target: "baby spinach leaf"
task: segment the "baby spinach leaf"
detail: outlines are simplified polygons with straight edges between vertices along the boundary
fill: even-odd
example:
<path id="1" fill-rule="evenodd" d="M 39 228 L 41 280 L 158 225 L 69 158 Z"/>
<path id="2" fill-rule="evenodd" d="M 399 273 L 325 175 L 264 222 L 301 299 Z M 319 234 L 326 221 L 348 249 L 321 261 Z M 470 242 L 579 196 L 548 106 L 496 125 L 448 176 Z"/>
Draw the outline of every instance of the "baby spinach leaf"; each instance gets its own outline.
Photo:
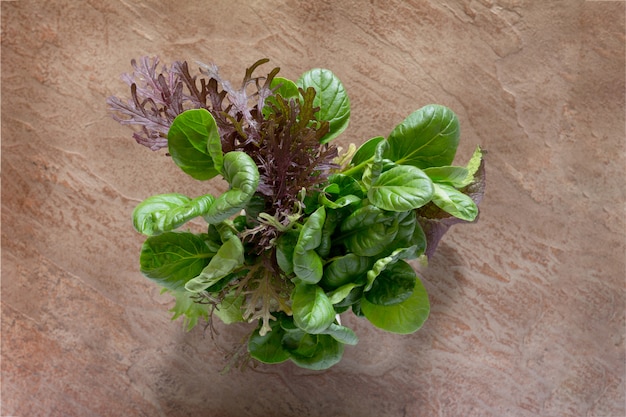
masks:
<path id="1" fill-rule="evenodd" d="M 323 273 L 323 266 L 321 258 L 315 251 L 322 242 L 322 231 L 326 217 L 326 212 L 324 206 L 318 208 L 315 212 L 308 217 L 301 230 L 293 254 L 293 270 L 296 276 L 305 283 L 312 284 L 319 282 Z"/>
<path id="2" fill-rule="evenodd" d="M 435 192 L 434 192 L 432 200 L 435 205 L 455 217 L 470 222 L 474 220 L 478 214 L 478 208 L 472 199 L 467 195 L 454 188 L 454 187 L 443 184 L 435 184 L 434 187 Z"/>
<path id="3" fill-rule="evenodd" d="M 422 169 L 430 167 L 450 165 L 454 159 L 459 141 L 460 132 L 458 119 L 454 113 L 446 107 L 439 105 L 427 105 L 411 114 L 400 124 L 394 128 L 388 138 L 389 148 L 384 156 L 394 161 L 399 165 L 411 165 Z"/>
<path id="4" fill-rule="evenodd" d="M 203 291 L 228 275 L 244 263 L 244 248 L 239 238 L 233 234 L 220 248 L 210 261 L 208 265 L 195 277 L 187 282 L 185 285 L 186 290 L 195 293 Z"/>
<path id="5" fill-rule="evenodd" d="M 332 240 L 331 238 L 336 227 L 338 222 L 338 217 L 337 212 L 332 210 L 326 212 L 326 216 L 322 230 L 320 245 L 314 250 L 320 257 L 324 258 L 328 257 L 329 254 L 332 247 Z"/>
<path id="6" fill-rule="evenodd" d="M 216 199 L 214 203 L 210 206 L 203 218 L 209 223 L 218 223 L 241 211 L 252 198 L 257 189 L 260 178 L 259 172 L 256 164 L 253 159 L 244 152 L 236 151 L 232 151 L 227 153 L 224 157 L 222 174 L 224 178 L 230 185 L 230 189 Z"/>
<path id="7" fill-rule="evenodd" d="M 367 283 L 365 287 L 365 291 L 370 291 L 376 278 L 387 268 L 391 266 L 392 267 L 398 263 L 409 265 L 401 259 L 410 259 L 415 252 L 415 246 L 405 248 L 400 248 L 393 251 L 390 255 L 383 258 L 379 258 L 374 264 L 372 268 L 367 273 Z M 403 265 L 397 266 L 394 268 L 407 268 Z"/>
<path id="8" fill-rule="evenodd" d="M 327 369 L 338 363 L 341 359 L 344 351 L 344 344 L 339 342 L 330 335 L 322 334 L 314 335 L 317 343 L 314 345 L 311 353 L 307 355 L 301 355 L 298 350 L 289 352 L 291 353 L 291 360 L 298 366 L 306 369 L 315 370 L 322 370 Z"/>
<path id="9" fill-rule="evenodd" d="M 301 284 L 297 284 L 292 295 L 292 307 L 294 323 L 301 329 L 308 333 L 316 334 L 320 333 L 327 328 L 335 320 L 335 312 L 329 298 L 318 285 Z"/>
<path id="10" fill-rule="evenodd" d="M 348 253 L 346 255 L 336 258 L 329 263 L 324 270 L 323 277 L 321 281 L 322 285 L 328 288 L 335 288 L 343 286 L 355 280 L 369 270 L 371 263 L 370 259 L 366 257 L 357 255 L 353 253 Z"/>
<path id="11" fill-rule="evenodd" d="M 409 165 L 403 165 L 394 167 L 387 171 L 382 173 L 372 185 L 368 192 L 368 197 L 372 204 L 384 210 L 399 212 L 403 212 L 421 207 L 430 201 L 433 195 L 433 184 L 429 177 L 420 169 Z"/>
<path id="12" fill-rule="evenodd" d="M 358 342 L 358 338 L 352 329 L 344 326 L 333 323 L 322 333 L 329 335 L 339 342 L 345 344 L 352 345 L 356 345 Z"/>
<path id="13" fill-rule="evenodd" d="M 330 300 L 331 304 L 335 305 L 336 304 L 342 302 L 350 293 L 355 287 L 360 284 L 354 283 L 349 283 L 344 285 L 343 285 L 335 290 L 328 294 L 327 294 Z"/>
<path id="14" fill-rule="evenodd" d="M 316 94 L 313 105 L 320 108 L 317 117 L 318 121 L 329 121 L 329 131 L 325 136 L 320 139 L 320 143 L 326 143 L 335 138 L 346 129 L 349 123 L 350 113 L 350 102 L 346 90 L 341 82 L 330 70 L 317 68 L 306 72 L 297 80 L 296 85 L 304 90 L 310 87 L 315 88 Z"/>
<path id="15" fill-rule="evenodd" d="M 250 356 L 264 363 L 272 364 L 284 362 L 290 358 L 290 353 L 283 349 L 282 343 L 282 339 L 285 333 L 278 322 L 271 322 L 270 325 L 272 330 L 266 333 L 262 336 L 260 332 L 261 327 L 258 327 L 251 335 L 248 341 L 248 349 Z"/>
<path id="16" fill-rule="evenodd" d="M 154 235 L 175 229 L 192 219 L 206 213 L 211 205 L 215 201 L 214 197 L 208 194 L 192 199 L 181 194 L 175 193 L 162 194 L 149 197 L 136 206 L 133 212 L 133 224 L 136 230 L 145 235 Z"/>
<path id="17" fill-rule="evenodd" d="M 374 326 L 393 333 L 402 334 L 409 334 L 418 330 L 426 320 L 429 314 L 430 306 L 426 291 L 420 280 L 416 278 L 415 285 L 412 295 L 404 301 L 398 304 L 387 306 L 379 305 L 371 303 L 365 297 L 361 300 L 360 307 L 362 312 L 365 316 Z"/>
<path id="18" fill-rule="evenodd" d="M 368 205 L 358 209 L 345 219 L 342 223 L 340 227 L 346 248 L 355 254 L 361 256 L 374 256 L 384 251 L 387 246 L 392 243 L 398 232 L 398 217 L 396 213 L 384 211 L 372 205 Z"/>
<path id="19" fill-rule="evenodd" d="M 162 234 L 149 237 L 142 246 L 140 257 L 140 270 L 144 275 L 163 287 L 173 291 L 182 290 L 187 282 L 202 272 L 204 268 L 215 254 L 209 250 L 208 246 L 201 235 L 185 232 L 167 232 Z"/>
<path id="20" fill-rule="evenodd" d="M 298 234 L 293 232 L 288 232 L 281 235 L 276 242 L 276 258 L 279 268 L 287 275 L 292 274 L 294 266 L 293 261 L 293 257 L 294 249 L 298 239 Z"/>
<path id="21" fill-rule="evenodd" d="M 356 166 L 371 159 L 374 155 L 376 147 L 380 142 L 384 140 L 384 137 L 378 136 L 368 140 L 359 147 L 357 151 L 354 155 L 351 161 L 352 165 Z"/>
<path id="22" fill-rule="evenodd" d="M 217 125 L 212 115 L 206 109 L 191 109 L 179 114 L 172 123 L 168 132 L 168 150 L 174 162 L 187 174 L 198 180 L 207 180 L 216 176 L 222 169 L 223 157 L 220 137 Z"/>
<path id="23" fill-rule="evenodd" d="M 448 184 L 455 187 L 460 187 L 464 186 L 469 173 L 467 168 L 456 166 L 443 166 L 439 167 L 424 168 L 424 173 L 434 182 Z"/>
<path id="24" fill-rule="evenodd" d="M 405 262 L 396 262 L 385 269 L 373 282 L 371 289 L 364 293 L 365 298 L 372 304 L 388 306 L 398 304 L 409 298 L 413 291 L 415 285 L 416 275 L 411 266 Z"/>

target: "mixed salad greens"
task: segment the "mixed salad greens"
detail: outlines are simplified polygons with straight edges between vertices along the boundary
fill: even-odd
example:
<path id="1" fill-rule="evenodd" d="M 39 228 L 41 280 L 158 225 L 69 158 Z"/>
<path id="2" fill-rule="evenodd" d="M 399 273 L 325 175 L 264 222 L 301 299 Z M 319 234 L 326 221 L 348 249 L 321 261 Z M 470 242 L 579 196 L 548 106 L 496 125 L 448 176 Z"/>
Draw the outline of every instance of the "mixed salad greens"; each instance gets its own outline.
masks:
<path id="1" fill-rule="evenodd" d="M 239 88 L 222 79 L 216 66 L 200 64 L 200 74 L 192 76 L 185 61 L 158 69 L 158 59 L 145 58 L 132 62 L 135 72 L 124 76 L 132 91 L 129 101 L 110 96 L 108 103 L 119 122 L 140 127 L 134 135 L 137 142 L 155 150 L 166 148 L 174 163 L 190 176 L 202 182 L 219 176 L 229 184 L 228 190 L 217 196 L 207 194 L 191 197 L 174 192 L 148 197 L 135 208 L 132 217 L 135 230 L 147 236 L 140 253 L 140 272 L 175 297 L 174 318 L 184 316 L 187 329 L 216 315 L 225 323 L 258 322 L 247 341 L 248 356 L 264 363 L 292 362 L 304 368 L 322 370 L 340 362 L 345 346 L 358 343 L 354 331 L 340 323 L 339 315 L 348 310 L 386 331 L 403 334 L 417 331 L 429 315 L 429 296 L 408 260 L 431 257 L 441 236 L 454 223 L 475 221 L 484 189 L 484 165 L 479 147 L 465 166 L 452 165 L 459 141 L 459 122 L 452 110 L 440 105 L 428 105 L 412 113 L 385 137 L 379 136 L 341 152 L 332 142 L 349 126 L 350 101 L 343 85 L 331 71 L 324 69 L 307 70 L 296 82 L 278 76 L 278 68 L 259 78 L 253 72 L 268 59 L 260 60 L 248 69 Z M 181 229 L 188 221 L 202 217 L 207 227 L 201 234 Z"/>

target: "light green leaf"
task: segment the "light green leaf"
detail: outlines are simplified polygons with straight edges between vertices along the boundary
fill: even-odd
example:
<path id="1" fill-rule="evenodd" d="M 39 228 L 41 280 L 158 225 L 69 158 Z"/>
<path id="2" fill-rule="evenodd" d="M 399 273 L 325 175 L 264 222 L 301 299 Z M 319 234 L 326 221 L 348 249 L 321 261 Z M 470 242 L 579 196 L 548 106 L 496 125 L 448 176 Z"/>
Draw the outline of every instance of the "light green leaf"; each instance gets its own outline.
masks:
<path id="1" fill-rule="evenodd" d="M 230 189 L 216 199 L 203 218 L 210 224 L 218 223 L 232 216 L 242 210 L 252 198 L 257 189 L 259 183 L 260 177 L 258 169 L 253 159 L 244 152 L 236 151 L 226 153 L 223 162 L 223 170 L 222 174 L 224 178 L 230 185 Z"/>
<path id="2" fill-rule="evenodd" d="M 212 178 L 221 172 L 223 156 L 220 137 L 216 122 L 211 114 L 206 109 L 191 109 L 179 114 L 172 123 L 168 132 L 168 150 L 174 162 L 187 174 L 198 180 L 206 180 Z"/>
<path id="3" fill-rule="evenodd" d="M 343 85 L 340 81 L 330 70 L 317 68 L 304 73 L 296 82 L 297 86 L 305 90 L 310 87 L 315 88 L 316 94 L 313 105 L 320 108 L 317 119 L 321 121 L 329 121 L 329 132 L 319 142 L 326 143 L 335 138 L 346 129 L 349 123 L 350 113 L 350 102 L 346 91 Z"/>
<path id="4" fill-rule="evenodd" d="M 409 165 L 395 166 L 389 170 L 382 173 L 372 185 L 368 192 L 368 197 L 372 204 L 384 210 L 399 212 L 403 212 L 418 208 L 426 204 L 431 200 L 433 193 L 433 184 L 429 177 L 420 169 Z"/>
<path id="5" fill-rule="evenodd" d="M 245 294 L 239 294 L 238 297 L 233 290 L 225 296 L 221 303 L 217 305 L 213 312 L 213 314 L 220 318 L 225 324 L 230 324 L 244 321 L 242 314 L 242 305 L 245 298 Z"/>
<path id="6" fill-rule="evenodd" d="M 301 284 L 297 284 L 292 295 L 292 307 L 294 323 L 305 332 L 313 334 L 318 334 L 325 330 L 334 321 L 335 313 L 333 306 L 328 297 L 318 285 Z"/>
<path id="7" fill-rule="evenodd" d="M 149 236 L 172 230 L 177 228 L 194 218 L 205 214 L 214 201 L 214 197 L 208 194 L 192 199 L 181 194 L 175 193 L 153 195 L 137 205 L 133 212 L 133 225 L 138 232 Z"/>
<path id="8" fill-rule="evenodd" d="M 461 187 L 470 183 L 465 184 L 469 174 L 467 168 L 456 166 L 442 166 L 440 167 L 433 167 L 424 169 L 424 173 L 434 182 L 439 183 L 443 183 L 451 185 L 455 187 Z"/>
<path id="9" fill-rule="evenodd" d="M 358 338 L 352 329 L 344 326 L 333 323 L 322 333 L 329 335 L 339 342 L 345 344 L 352 345 L 356 345 L 358 342 Z"/>
<path id="10" fill-rule="evenodd" d="M 435 190 L 432 201 L 435 205 L 455 217 L 470 222 L 474 220 L 478 214 L 478 209 L 475 203 L 469 196 L 450 186 L 443 184 L 435 184 L 434 190 Z"/>
<path id="11" fill-rule="evenodd" d="M 208 321 L 208 304 L 197 303 L 192 297 L 194 295 L 184 290 L 178 291 L 166 291 L 175 297 L 175 304 L 173 308 L 168 311 L 173 313 L 171 320 L 176 320 L 179 316 L 184 316 L 183 325 L 186 331 L 192 330 L 197 324 L 199 319 L 203 318 Z"/>
<path id="12" fill-rule="evenodd" d="M 322 242 L 322 233 L 326 215 L 325 208 L 322 206 L 309 216 L 305 222 L 300 232 L 299 237 L 293 252 L 293 270 L 296 276 L 306 283 L 311 284 L 315 284 L 321 279 L 323 272 L 323 266 L 321 258 L 315 251 Z"/>
<path id="13" fill-rule="evenodd" d="M 237 268 L 243 265 L 244 261 L 244 248 L 239 238 L 234 235 L 224 243 L 206 267 L 197 276 L 190 280 L 185 284 L 185 288 L 189 291 L 195 293 L 203 291 L 231 273 Z"/>
<path id="14" fill-rule="evenodd" d="M 368 140 L 359 147 L 356 152 L 351 161 L 351 164 L 355 166 L 367 161 L 373 157 L 377 146 L 380 142 L 384 140 L 384 137 L 378 136 Z"/>
<path id="15" fill-rule="evenodd" d="M 342 301 L 349 295 L 353 288 L 354 288 L 360 285 L 356 283 L 349 283 L 344 285 L 329 293 L 328 295 L 330 302 L 334 305 Z"/>
<path id="16" fill-rule="evenodd" d="M 167 232 L 156 236 L 148 237 L 142 247 L 140 257 L 140 269 L 143 274 L 161 286 L 173 291 L 182 290 L 187 282 L 199 274 L 209 262 L 215 253 L 211 252 L 202 235 L 185 232 Z"/>
<path id="17" fill-rule="evenodd" d="M 411 114 L 400 124 L 394 128 L 388 138 L 389 148 L 385 154 L 385 158 L 391 159 L 399 165 L 411 165 L 422 169 L 430 167 L 450 165 L 454 159 L 459 141 L 460 131 L 458 119 L 450 109 L 440 105 L 428 105 Z"/>
<path id="18" fill-rule="evenodd" d="M 378 305 L 371 303 L 365 298 L 361 299 L 361 311 L 370 322 L 375 326 L 389 332 L 400 334 L 409 334 L 418 330 L 426 320 L 429 314 L 430 306 L 426 291 L 420 280 L 416 279 L 415 285 L 412 295 L 406 300 L 398 304 L 387 306 Z"/>

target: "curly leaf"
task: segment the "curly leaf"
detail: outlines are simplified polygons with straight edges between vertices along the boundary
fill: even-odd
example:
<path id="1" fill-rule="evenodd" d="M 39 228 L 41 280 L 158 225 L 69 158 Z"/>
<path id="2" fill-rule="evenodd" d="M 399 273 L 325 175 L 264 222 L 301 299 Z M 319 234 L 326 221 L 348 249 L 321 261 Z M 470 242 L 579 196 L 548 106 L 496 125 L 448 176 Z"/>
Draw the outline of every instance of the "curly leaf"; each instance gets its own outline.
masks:
<path id="1" fill-rule="evenodd" d="M 399 212 L 403 212 L 418 208 L 424 205 L 430 201 L 433 195 L 433 184 L 429 177 L 420 169 L 409 165 L 395 166 L 389 170 L 382 173 L 368 191 L 368 197 L 374 205 L 384 210 Z"/>
<path id="2" fill-rule="evenodd" d="M 368 291 L 371 289 L 376 278 L 387 268 L 394 265 L 399 262 L 406 264 L 402 259 L 407 259 L 412 258 L 416 251 L 415 246 L 404 248 L 400 248 L 395 250 L 388 256 L 378 259 L 367 273 L 367 283 L 364 291 Z"/>
<path id="3" fill-rule="evenodd" d="M 384 156 L 394 161 L 399 165 L 410 165 L 421 168 L 450 165 L 454 159 L 459 141 L 460 131 L 458 119 L 454 113 L 446 107 L 439 105 L 428 105 L 411 114 L 400 124 L 394 128 L 387 140 L 389 147 Z"/>
<path id="4" fill-rule="evenodd" d="M 416 279 L 412 295 L 408 299 L 398 304 L 387 306 L 379 305 L 371 303 L 364 297 L 360 302 L 361 311 L 370 322 L 375 326 L 389 332 L 400 334 L 409 334 L 418 330 L 426 320 L 429 314 L 430 306 L 426 291 L 420 280 Z"/>
<path id="5" fill-rule="evenodd" d="M 197 303 L 192 297 L 193 294 L 186 291 L 168 291 L 175 297 L 175 304 L 173 308 L 168 311 L 173 313 L 171 320 L 176 320 L 179 316 L 184 316 L 183 327 L 188 331 L 192 330 L 197 324 L 199 319 L 203 318 L 208 321 L 208 304 Z"/>
<path id="6" fill-rule="evenodd" d="M 216 176 L 222 170 L 223 156 L 220 137 L 217 125 L 212 115 L 206 109 L 191 109 L 179 114 L 174 120 L 168 132 L 168 149 L 173 161 L 186 173 L 197 180 L 207 180 Z"/>
<path id="7" fill-rule="evenodd" d="M 349 123 L 350 113 L 350 102 L 346 91 L 343 85 L 340 81 L 330 70 L 317 68 L 306 72 L 296 82 L 297 86 L 305 90 L 310 87 L 315 88 L 316 94 L 313 105 L 320 108 L 317 117 L 318 121 L 329 121 L 329 132 L 319 140 L 322 143 L 326 143 L 335 138 L 346 129 Z"/>
<path id="8" fill-rule="evenodd" d="M 329 298 L 319 286 L 306 284 L 297 284 L 292 295 L 292 307 L 294 323 L 301 329 L 308 333 L 317 334 L 325 330 L 335 320 L 335 312 L 332 304 Z"/>
<path id="9" fill-rule="evenodd" d="M 201 235 L 185 232 L 167 232 L 160 235 L 149 237 L 142 246 L 140 257 L 140 269 L 143 274 L 160 285 L 170 290 L 182 290 L 187 282 L 202 272 L 204 268 L 215 254 L 209 247 Z"/>
<path id="10" fill-rule="evenodd" d="M 204 215 L 204 219 L 210 224 L 218 223 L 228 218 L 242 210 L 252 198 L 258 187 L 260 176 L 257 166 L 253 159 L 244 152 L 236 151 L 226 153 L 223 162 L 223 170 L 222 174 L 224 178 L 230 185 L 230 189 L 216 199 L 214 203 L 209 207 L 208 212 Z"/>
<path id="11" fill-rule="evenodd" d="M 195 293 L 200 292 L 213 285 L 239 267 L 244 264 L 244 248 L 239 238 L 235 234 L 224 243 L 210 261 L 208 265 L 195 277 L 187 282 L 185 285 L 186 290 Z"/>
<path id="12" fill-rule="evenodd" d="M 137 205 L 133 212 L 133 225 L 138 232 L 149 236 L 158 234 L 175 229 L 179 227 L 188 221 L 196 217 L 204 215 L 215 200 L 214 197 L 208 194 L 192 199 L 181 194 L 175 193 L 153 195 Z"/>

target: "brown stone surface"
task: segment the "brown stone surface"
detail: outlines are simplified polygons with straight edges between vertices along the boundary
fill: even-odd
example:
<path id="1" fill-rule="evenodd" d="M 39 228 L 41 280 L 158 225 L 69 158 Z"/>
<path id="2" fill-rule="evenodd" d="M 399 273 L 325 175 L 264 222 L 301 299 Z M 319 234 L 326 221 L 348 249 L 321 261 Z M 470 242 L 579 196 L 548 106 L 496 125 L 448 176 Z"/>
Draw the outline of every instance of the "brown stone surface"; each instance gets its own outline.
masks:
<path id="1" fill-rule="evenodd" d="M 501 416 L 624 417 L 625 244 L 624 179 L 624 24 L 626 3 L 618 1 L 532 0 L 210 1 L 0 1 L 2 17 L 2 416 Z M 180 322 L 171 322 L 167 309 L 172 302 L 139 274 L 136 260 L 142 239 L 128 221 L 134 205 L 149 195 L 176 190 L 194 196 L 214 188 L 187 178 L 166 157 L 135 144 L 128 129 L 108 118 L 105 97 L 127 94 L 119 73 L 130 71 L 130 58 L 158 54 L 164 62 L 181 59 L 215 62 L 231 80 L 239 80 L 246 66 L 266 56 L 290 79 L 315 66 L 329 67 L 343 80 L 352 100 L 352 123 L 343 141 L 360 142 L 388 131 L 412 111 L 431 101 L 447 105 L 458 113 L 463 131 L 459 160 L 464 162 L 478 143 L 487 149 L 488 187 L 479 224 L 452 229 L 428 268 L 419 268 L 432 301 L 432 313 L 423 330 L 408 336 L 389 335 L 354 317 L 344 317 L 361 338 L 337 367 L 316 374 L 287 364 L 220 376 L 224 355 L 200 327 L 186 334 Z M 247 332 L 246 326 L 219 326 L 218 346 L 230 347 Z"/>

